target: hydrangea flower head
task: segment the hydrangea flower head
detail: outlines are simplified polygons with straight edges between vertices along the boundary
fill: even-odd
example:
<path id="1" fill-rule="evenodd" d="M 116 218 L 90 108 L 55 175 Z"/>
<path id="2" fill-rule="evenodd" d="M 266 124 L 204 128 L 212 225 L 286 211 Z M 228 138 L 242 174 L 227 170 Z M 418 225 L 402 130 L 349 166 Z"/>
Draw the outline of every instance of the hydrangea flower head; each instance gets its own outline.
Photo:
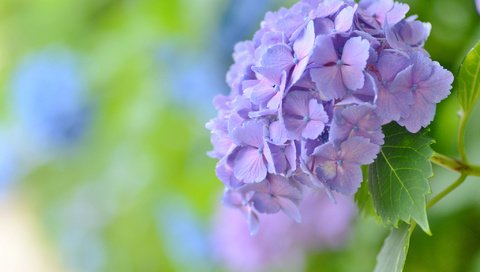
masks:
<path id="1" fill-rule="evenodd" d="M 295 220 L 300 221 L 297 205 L 301 204 L 305 191 L 326 189 L 333 197 L 334 192 L 346 195 L 354 195 L 362 180 L 361 165 L 372 163 L 384 142 L 382 125 L 395 121 L 414 134 L 434 119 L 436 104 L 449 95 L 454 76 L 437 62 L 433 61 L 423 47 L 431 31 L 431 25 L 418 21 L 416 16 L 405 17 L 410 6 L 389 0 L 361 0 L 358 4 L 350 0 L 301 0 L 290 8 L 268 13 L 252 40 L 239 43 L 235 48 L 234 63 L 227 75 L 227 82 L 231 88 L 229 96 L 220 96 L 214 102 L 220 114 L 206 125 L 211 132 L 214 149 L 210 154 L 218 160 L 217 173 L 225 185 L 225 202 L 241 210 L 255 233 L 258 226 L 258 213 L 284 212 Z"/>

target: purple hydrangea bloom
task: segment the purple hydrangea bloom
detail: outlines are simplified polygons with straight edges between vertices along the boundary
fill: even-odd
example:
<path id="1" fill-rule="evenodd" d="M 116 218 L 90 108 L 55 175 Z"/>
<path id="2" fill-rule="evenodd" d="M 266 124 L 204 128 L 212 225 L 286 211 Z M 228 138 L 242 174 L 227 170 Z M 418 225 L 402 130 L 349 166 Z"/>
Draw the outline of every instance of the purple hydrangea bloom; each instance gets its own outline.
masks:
<path id="1" fill-rule="evenodd" d="M 350 38 L 343 47 L 341 56 L 337 52 L 332 39 L 327 36 L 318 36 L 316 40 L 316 47 L 313 59 L 315 67 L 310 70 L 312 80 L 316 83 L 317 88 L 322 95 L 328 100 L 332 99 L 343 98 L 348 90 L 356 90 L 362 88 L 364 84 L 364 78 L 363 71 L 366 66 L 369 53 L 369 49 L 370 45 L 368 41 L 359 37 Z"/>
<path id="2" fill-rule="evenodd" d="M 436 104 L 446 98 L 450 93 L 450 87 L 453 82 L 453 77 L 449 71 L 440 66 L 439 62 L 434 62 L 426 56 L 420 53 L 414 53 L 411 57 L 412 65 L 407 68 L 398 74 L 395 83 L 395 88 L 402 89 L 406 92 L 410 91 L 413 95 L 414 99 L 414 103 L 410 109 L 409 113 L 401 117 L 399 124 L 405 126 L 410 132 L 418 132 L 422 127 L 426 127 L 433 119 L 435 112 Z"/>
<path id="3" fill-rule="evenodd" d="M 411 132 L 416 132 L 433 121 L 436 105 L 449 95 L 453 78 L 452 74 L 430 58 L 423 47 L 431 31 L 430 24 L 418 21 L 416 16 L 405 17 L 410 6 L 389 0 L 361 0 L 358 4 L 350 0 L 301 0 L 294 6 L 267 13 L 252 41 L 241 42 L 235 47 L 234 62 L 226 77 L 232 92 L 215 100 L 219 116 L 208 123 L 207 128 L 211 131 L 214 148 L 210 155 L 218 159 L 217 174 L 226 186 L 225 202 L 241 210 L 255 233 L 261 215 L 282 211 L 294 219 L 299 219 L 297 206 L 310 190 L 326 190 L 333 197 L 337 193 L 353 195 L 362 181 L 361 165 L 372 163 L 384 142 L 382 125 L 395 121 Z"/>
<path id="4" fill-rule="evenodd" d="M 356 136 L 363 137 L 378 145 L 383 145 L 383 138 L 384 136 L 381 130 L 381 121 L 375 112 L 375 108 L 368 104 L 362 104 L 360 105 L 352 105 L 345 107 L 339 107 L 335 110 L 334 117 L 331 128 L 331 136 L 333 140 L 340 141 L 345 141 L 350 138 Z"/>
<path id="5" fill-rule="evenodd" d="M 307 92 L 295 91 L 297 92 L 291 92 L 285 99 L 282 116 L 285 127 L 291 136 L 292 139 L 304 138 L 309 139 L 316 139 L 321 135 L 327 122 L 328 122 L 329 118 L 321 102 Z"/>
<path id="6" fill-rule="evenodd" d="M 360 184 L 362 172 L 360 166 L 372 163 L 379 151 L 379 146 L 369 141 L 369 139 L 355 136 L 343 142 L 339 145 L 332 142 L 329 142 L 316 148 L 311 157 L 313 171 L 321 181 L 327 184 L 329 189 L 346 194 L 350 194 L 355 193 Z"/>
<path id="7" fill-rule="evenodd" d="M 254 208 L 261 213 L 268 213 L 266 214 L 276 213 L 281 210 L 283 211 L 293 219 L 298 222 L 302 221 L 297 206 L 302 197 L 301 191 L 297 188 L 293 182 L 282 176 L 276 175 L 269 175 L 263 182 L 254 184 L 247 184 L 240 189 L 241 191 L 250 192 L 254 192 L 251 198 Z"/>
<path id="8" fill-rule="evenodd" d="M 352 197 L 337 195 L 335 204 L 331 201 L 325 192 L 317 192 L 309 191 L 299 206 L 299 210 L 305 224 L 297 225 L 288 217 L 281 213 L 260 216 L 263 226 L 255 236 L 250 236 L 248 227 L 244 223 L 244 215 L 236 210 L 223 207 L 220 207 L 213 222 L 212 239 L 213 252 L 218 261 L 231 271 L 303 271 L 307 253 L 336 249 L 343 245 L 351 226 L 352 221 L 355 217 L 356 213 L 355 205 Z"/>
<path id="9" fill-rule="evenodd" d="M 403 20 L 398 23 L 392 26 L 388 25 L 385 28 L 385 32 L 386 38 L 389 44 L 393 48 L 398 49 L 409 50 L 418 48 L 422 48 L 430 34 L 431 28 L 431 23 L 424 23 L 416 20 L 417 16 L 412 16 L 408 18 Z"/>

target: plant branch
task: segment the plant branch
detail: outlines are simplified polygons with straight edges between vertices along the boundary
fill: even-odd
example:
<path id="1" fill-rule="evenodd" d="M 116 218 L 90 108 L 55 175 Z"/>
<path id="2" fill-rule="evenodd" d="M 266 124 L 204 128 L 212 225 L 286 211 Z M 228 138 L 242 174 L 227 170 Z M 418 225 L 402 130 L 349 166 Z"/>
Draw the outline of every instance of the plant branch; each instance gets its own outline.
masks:
<path id="1" fill-rule="evenodd" d="M 465 149 L 465 135 L 466 127 L 469 117 L 469 115 L 462 111 L 461 110 L 460 117 L 460 123 L 458 131 L 458 150 L 460 155 L 461 161 L 462 161 L 468 165 L 468 161 Z"/>
<path id="2" fill-rule="evenodd" d="M 455 159 L 438 153 L 434 153 L 430 159 L 432 162 L 438 165 L 451 170 L 468 175 L 475 176 L 480 176 L 480 166 L 476 166 L 470 165 L 466 162 Z"/>
<path id="3" fill-rule="evenodd" d="M 462 173 L 462 175 L 453 183 L 430 200 L 427 204 L 427 209 L 428 209 L 435 205 L 435 204 L 446 196 L 454 190 L 464 182 L 468 176 L 466 173 Z"/>

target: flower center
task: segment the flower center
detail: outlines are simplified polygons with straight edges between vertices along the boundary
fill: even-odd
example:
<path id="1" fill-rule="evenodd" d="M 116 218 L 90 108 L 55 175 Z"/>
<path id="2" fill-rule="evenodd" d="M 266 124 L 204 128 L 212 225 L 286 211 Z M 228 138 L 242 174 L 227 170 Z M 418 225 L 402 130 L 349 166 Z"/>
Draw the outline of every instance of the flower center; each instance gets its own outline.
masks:
<path id="1" fill-rule="evenodd" d="M 338 160 L 337 161 L 337 165 L 341 167 L 343 165 L 343 161 L 344 160 L 340 159 Z"/>
<path id="2" fill-rule="evenodd" d="M 382 79 L 382 85 L 385 87 L 387 87 L 388 82 L 386 82 L 388 81 L 384 79 L 383 81 Z"/>
<path id="3" fill-rule="evenodd" d="M 296 66 L 299 62 L 299 59 L 296 54 L 294 54 L 293 62 Z"/>
<path id="4" fill-rule="evenodd" d="M 412 92 L 416 92 L 418 87 L 417 84 L 414 83 L 411 88 Z"/>
<path id="5" fill-rule="evenodd" d="M 275 83 L 272 87 L 276 93 L 277 92 L 280 90 L 280 87 L 276 84 Z"/>

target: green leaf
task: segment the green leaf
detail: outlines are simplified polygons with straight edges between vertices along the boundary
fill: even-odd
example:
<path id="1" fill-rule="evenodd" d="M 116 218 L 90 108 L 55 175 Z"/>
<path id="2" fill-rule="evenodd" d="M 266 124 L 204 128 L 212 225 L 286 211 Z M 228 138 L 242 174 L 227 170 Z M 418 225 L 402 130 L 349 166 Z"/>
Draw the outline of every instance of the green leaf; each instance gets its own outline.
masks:
<path id="1" fill-rule="evenodd" d="M 469 115 L 473 109 L 480 95 L 480 42 L 475 45 L 475 46 L 466 56 L 460 68 L 459 72 L 457 76 L 457 95 L 463 111 L 465 115 Z"/>
<path id="2" fill-rule="evenodd" d="M 403 271 L 403 269 L 408 251 L 411 233 L 409 230 L 409 225 L 401 223 L 398 229 L 392 229 L 390 235 L 387 237 L 381 250 L 377 257 L 377 264 L 374 271 L 377 272 L 398 272 Z"/>
<path id="3" fill-rule="evenodd" d="M 362 166 L 362 170 L 364 179 L 359 189 L 355 195 L 355 199 L 356 203 L 361 215 L 366 216 L 373 216 L 378 219 L 379 218 L 375 210 L 372 197 L 368 189 L 368 178 L 367 180 L 368 172 L 368 166 Z"/>
<path id="4" fill-rule="evenodd" d="M 415 134 L 410 133 L 406 130 L 395 123 L 392 123 L 384 127 L 385 141 L 380 153 L 374 163 L 369 166 L 368 173 L 368 187 L 374 203 L 375 209 L 385 223 L 397 227 L 400 220 L 409 223 L 412 218 L 417 222 L 427 234 L 430 234 L 426 210 L 426 195 L 430 193 L 430 187 L 427 179 L 433 175 L 431 164 L 429 160 L 434 151 L 429 147 L 434 141 L 426 135 L 427 129 Z"/>

